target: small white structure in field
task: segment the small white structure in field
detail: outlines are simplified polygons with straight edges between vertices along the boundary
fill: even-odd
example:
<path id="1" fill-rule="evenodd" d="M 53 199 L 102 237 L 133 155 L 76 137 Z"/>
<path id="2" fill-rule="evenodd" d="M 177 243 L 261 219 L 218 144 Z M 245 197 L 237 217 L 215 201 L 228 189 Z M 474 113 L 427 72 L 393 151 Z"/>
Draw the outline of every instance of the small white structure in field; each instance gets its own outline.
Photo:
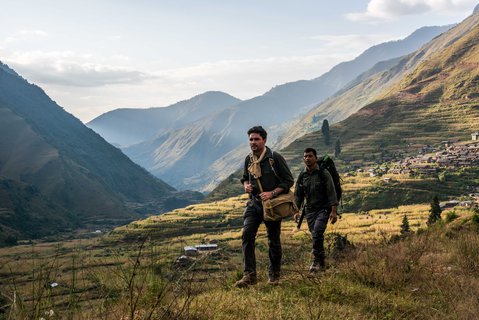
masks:
<path id="1" fill-rule="evenodd" d="M 198 254 L 198 249 L 192 246 L 185 246 L 184 249 L 185 255 L 188 256 L 194 256 Z"/>
<path id="2" fill-rule="evenodd" d="M 196 245 L 195 248 L 199 251 L 210 251 L 217 250 L 218 248 L 218 244 L 199 244 L 201 245 Z"/>

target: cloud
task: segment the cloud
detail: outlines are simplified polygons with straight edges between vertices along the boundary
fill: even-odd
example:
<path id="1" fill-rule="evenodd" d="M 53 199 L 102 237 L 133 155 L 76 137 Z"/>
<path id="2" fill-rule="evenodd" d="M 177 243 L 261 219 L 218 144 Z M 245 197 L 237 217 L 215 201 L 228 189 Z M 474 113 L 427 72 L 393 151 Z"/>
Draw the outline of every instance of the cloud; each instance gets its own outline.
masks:
<path id="1" fill-rule="evenodd" d="M 370 0 L 368 4 L 366 12 L 352 13 L 346 14 L 346 18 L 353 21 L 369 21 L 371 22 L 383 20 L 393 20 L 402 16 L 413 15 L 419 15 L 428 12 L 436 12 L 442 14 L 449 14 L 453 12 L 464 12 L 471 11 L 473 7 L 477 4 L 477 0 Z"/>
<path id="2" fill-rule="evenodd" d="M 29 80 L 43 84 L 51 84 L 67 86 L 90 87 L 119 84 L 138 84 L 154 76 L 143 72 L 123 67 L 105 64 L 90 62 L 94 59 L 89 55 L 81 55 L 68 51 L 55 51 L 51 52 L 35 51 L 33 52 L 15 53 L 4 59 L 9 64 L 17 71 Z M 125 56 L 114 56 L 112 60 L 119 59 L 125 59 Z"/>
<path id="3" fill-rule="evenodd" d="M 45 32 L 46 31 L 41 30 L 22 30 L 17 33 L 20 35 L 24 36 L 28 36 L 45 37 L 49 35 Z"/>
<path id="4" fill-rule="evenodd" d="M 27 40 L 33 38 L 43 38 L 48 36 L 48 35 L 45 31 L 41 30 L 28 30 L 24 29 L 26 30 L 21 30 L 17 32 L 13 35 L 8 37 L 3 40 L 3 43 L 8 44 L 19 41 L 27 39 Z"/>

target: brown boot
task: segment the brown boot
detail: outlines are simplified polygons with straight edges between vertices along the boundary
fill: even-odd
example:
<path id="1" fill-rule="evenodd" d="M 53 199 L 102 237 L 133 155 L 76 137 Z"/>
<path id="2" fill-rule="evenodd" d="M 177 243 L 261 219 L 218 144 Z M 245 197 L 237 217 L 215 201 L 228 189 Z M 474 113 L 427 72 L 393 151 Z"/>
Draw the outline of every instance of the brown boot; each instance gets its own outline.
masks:
<path id="1" fill-rule="evenodd" d="M 315 274 L 319 272 L 325 271 L 326 270 L 326 266 L 324 261 L 316 261 L 312 263 L 309 269 L 310 274 Z"/>
<path id="2" fill-rule="evenodd" d="M 278 273 L 274 273 L 269 275 L 268 285 L 274 286 L 279 285 L 280 281 L 280 274 Z"/>
<path id="3" fill-rule="evenodd" d="M 243 288 L 247 287 L 251 285 L 255 285 L 257 282 L 256 275 L 250 274 L 245 274 L 242 279 L 238 280 L 235 284 L 235 287 L 239 288 Z"/>

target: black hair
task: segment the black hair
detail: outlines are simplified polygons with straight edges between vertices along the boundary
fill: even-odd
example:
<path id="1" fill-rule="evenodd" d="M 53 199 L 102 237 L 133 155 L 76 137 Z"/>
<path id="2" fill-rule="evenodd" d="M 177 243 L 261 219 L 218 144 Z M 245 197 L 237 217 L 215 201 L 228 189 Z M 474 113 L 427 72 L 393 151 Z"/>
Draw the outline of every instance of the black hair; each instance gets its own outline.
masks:
<path id="1" fill-rule="evenodd" d="M 312 152 L 317 159 L 317 151 L 313 148 L 306 148 L 303 153 L 308 153 Z"/>
<path id="2" fill-rule="evenodd" d="M 267 137 L 267 133 L 265 129 L 261 126 L 255 126 L 251 128 L 247 131 L 248 136 L 252 133 L 256 133 L 260 135 L 263 139 L 266 139 Z"/>

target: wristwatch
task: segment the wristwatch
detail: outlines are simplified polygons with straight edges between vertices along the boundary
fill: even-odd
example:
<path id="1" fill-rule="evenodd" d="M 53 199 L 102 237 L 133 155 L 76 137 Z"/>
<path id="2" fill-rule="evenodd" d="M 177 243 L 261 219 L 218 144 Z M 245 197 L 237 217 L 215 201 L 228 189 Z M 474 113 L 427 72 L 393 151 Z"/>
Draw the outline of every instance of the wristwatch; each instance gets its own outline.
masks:
<path id="1" fill-rule="evenodd" d="M 275 198 L 276 196 L 276 192 L 274 189 L 272 192 L 272 197 Z"/>

